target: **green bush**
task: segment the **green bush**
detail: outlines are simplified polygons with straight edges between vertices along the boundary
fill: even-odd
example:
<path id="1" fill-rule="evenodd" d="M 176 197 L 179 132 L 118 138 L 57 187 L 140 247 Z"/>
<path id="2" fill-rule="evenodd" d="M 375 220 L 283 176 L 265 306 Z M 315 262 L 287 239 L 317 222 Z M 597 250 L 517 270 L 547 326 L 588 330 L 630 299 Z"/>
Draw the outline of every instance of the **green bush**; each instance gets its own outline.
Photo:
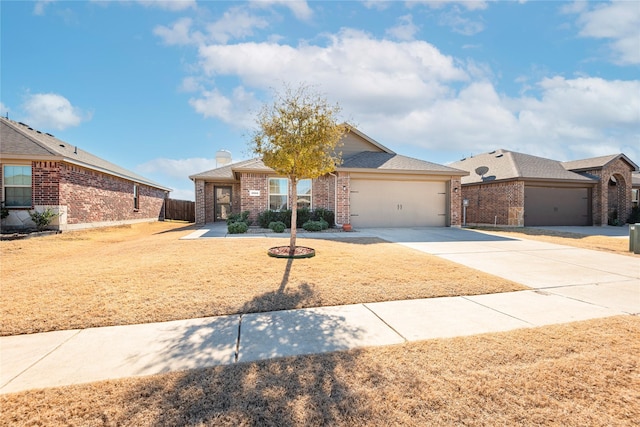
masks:
<path id="1" fill-rule="evenodd" d="M 297 222 L 296 220 L 297 227 L 300 227 L 305 223 L 311 220 L 312 218 L 312 212 L 306 207 L 304 207 L 297 210 Z"/>
<path id="2" fill-rule="evenodd" d="M 283 233 L 286 228 L 285 224 L 283 222 L 279 221 L 274 221 L 269 224 L 268 228 L 277 233 Z"/>
<path id="3" fill-rule="evenodd" d="M 303 224 L 302 228 L 306 230 L 307 231 L 315 232 L 323 230 L 323 223 L 320 221 L 308 221 Z"/>
<path id="4" fill-rule="evenodd" d="M 6 202 L 2 201 L 0 207 L 0 218 L 3 219 L 4 219 L 9 216 L 9 212 L 10 213 L 8 208 L 6 208 L 5 203 Z"/>
<path id="5" fill-rule="evenodd" d="M 305 207 L 297 210 L 297 227 L 303 227 L 304 224 L 309 221 L 325 221 L 328 225 L 328 227 L 332 227 L 334 223 L 334 213 L 328 209 L 320 208 L 312 211 Z M 284 223 L 286 228 L 291 228 L 291 221 L 292 211 L 288 210 L 278 211 L 268 210 L 261 212 L 258 216 L 258 224 L 263 228 L 270 228 L 269 224 L 273 222 L 280 222 Z"/>
<path id="6" fill-rule="evenodd" d="M 52 210 L 50 208 L 46 208 L 44 211 L 40 212 L 34 210 L 34 211 L 29 212 L 31 219 L 35 224 L 38 230 L 44 230 L 52 221 L 52 220 L 58 216 L 58 213 L 56 213 Z"/>
<path id="7" fill-rule="evenodd" d="M 228 218 L 226 220 L 227 225 L 229 225 L 236 222 L 244 222 L 247 226 L 251 225 L 251 221 L 249 219 L 250 211 L 245 211 L 241 213 L 235 213 L 229 214 Z"/>
<path id="8" fill-rule="evenodd" d="M 313 211 L 313 214 L 311 219 L 316 221 L 323 220 L 327 223 L 329 227 L 333 227 L 333 225 L 335 222 L 335 216 L 333 212 L 333 211 L 326 209 L 322 208 L 318 208 Z"/>
<path id="9" fill-rule="evenodd" d="M 228 225 L 228 233 L 231 234 L 239 234 L 246 233 L 248 229 L 248 225 L 244 222 L 234 222 Z"/>

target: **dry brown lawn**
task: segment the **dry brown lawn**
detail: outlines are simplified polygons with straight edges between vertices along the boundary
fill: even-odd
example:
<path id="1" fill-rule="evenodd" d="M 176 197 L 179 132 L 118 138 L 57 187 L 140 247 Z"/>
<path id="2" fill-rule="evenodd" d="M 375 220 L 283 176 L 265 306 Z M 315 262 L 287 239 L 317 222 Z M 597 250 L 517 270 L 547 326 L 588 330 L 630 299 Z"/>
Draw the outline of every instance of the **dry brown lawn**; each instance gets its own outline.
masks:
<path id="1" fill-rule="evenodd" d="M 622 316 L 548 327 L 449 339 L 433 340 L 386 347 L 281 359 L 145 377 L 25 392 L 0 396 L 0 424 L 16 426 L 299 426 L 427 426 L 458 425 L 491 426 L 637 426 L 640 419 L 640 317 Z"/>
<path id="2" fill-rule="evenodd" d="M 243 238 L 178 240 L 196 228 L 182 224 L 157 222 L 105 229 L 69 232 L 47 237 L 0 242 L 2 278 L 0 336 L 57 330 L 153 322 L 239 313 L 395 300 L 504 292 L 526 289 L 521 285 L 404 247 L 377 239 L 346 239 L 339 241 L 316 239 L 298 239 L 298 244 L 314 247 L 318 255 L 309 259 L 289 260 L 267 257 L 268 247 L 287 244 L 288 239 Z"/>
<path id="3" fill-rule="evenodd" d="M 530 228 L 510 228 L 476 227 L 479 229 L 500 235 L 541 241 L 551 243 L 576 247 L 587 249 L 604 251 L 623 255 L 639 257 L 640 256 L 629 251 L 629 239 L 604 236 L 591 236 L 574 233 Z"/>

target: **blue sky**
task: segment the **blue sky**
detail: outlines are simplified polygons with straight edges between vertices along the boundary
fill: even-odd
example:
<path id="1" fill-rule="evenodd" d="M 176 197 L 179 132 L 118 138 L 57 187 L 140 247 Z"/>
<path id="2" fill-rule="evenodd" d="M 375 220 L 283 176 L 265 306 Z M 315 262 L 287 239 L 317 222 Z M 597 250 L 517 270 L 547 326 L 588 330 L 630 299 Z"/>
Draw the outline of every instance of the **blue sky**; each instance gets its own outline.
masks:
<path id="1" fill-rule="evenodd" d="M 343 117 L 366 134 L 400 154 L 443 164 L 471 155 L 502 148 L 562 160 L 569 160 L 623 152 L 640 164 L 640 1 L 605 2 L 383 1 L 291 1 L 287 0 L 235 1 L 1 1 L 0 112 L 174 189 L 173 198 L 193 199 L 193 185 L 187 176 L 215 167 L 215 151 L 225 149 L 231 151 L 234 161 L 250 158 L 249 139 L 258 109 L 283 85 L 311 84 L 330 101 L 340 103 Z"/>

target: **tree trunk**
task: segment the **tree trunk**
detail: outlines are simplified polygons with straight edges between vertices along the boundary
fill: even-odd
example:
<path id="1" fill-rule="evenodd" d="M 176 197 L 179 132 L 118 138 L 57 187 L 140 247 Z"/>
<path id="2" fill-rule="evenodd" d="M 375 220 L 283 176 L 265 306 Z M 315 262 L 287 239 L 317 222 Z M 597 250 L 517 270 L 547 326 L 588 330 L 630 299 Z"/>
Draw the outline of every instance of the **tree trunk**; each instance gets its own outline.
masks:
<path id="1" fill-rule="evenodd" d="M 290 246 L 290 254 L 294 254 L 296 245 L 297 223 L 297 177 L 293 176 L 289 178 L 292 186 L 292 198 L 293 200 L 291 204 L 292 215 L 291 216 L 291 223 Z"/>

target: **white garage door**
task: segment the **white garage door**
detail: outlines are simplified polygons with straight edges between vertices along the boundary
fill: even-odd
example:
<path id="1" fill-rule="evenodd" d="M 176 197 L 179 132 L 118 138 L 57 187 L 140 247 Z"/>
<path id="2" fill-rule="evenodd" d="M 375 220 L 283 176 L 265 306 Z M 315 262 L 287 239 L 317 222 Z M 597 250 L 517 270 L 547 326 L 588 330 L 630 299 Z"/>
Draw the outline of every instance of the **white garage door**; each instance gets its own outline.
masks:
<path id="1" fill-rule="evenodd" d="M 351 223 L 354 227 L 403 227 L 426 226 L 446 226 L 447 221 L 446 210 L 447 203 L 445 182 L 421 181 L 396 181 L 364 179 L 356 179 L 352 178 L 350 199 Z"/>

